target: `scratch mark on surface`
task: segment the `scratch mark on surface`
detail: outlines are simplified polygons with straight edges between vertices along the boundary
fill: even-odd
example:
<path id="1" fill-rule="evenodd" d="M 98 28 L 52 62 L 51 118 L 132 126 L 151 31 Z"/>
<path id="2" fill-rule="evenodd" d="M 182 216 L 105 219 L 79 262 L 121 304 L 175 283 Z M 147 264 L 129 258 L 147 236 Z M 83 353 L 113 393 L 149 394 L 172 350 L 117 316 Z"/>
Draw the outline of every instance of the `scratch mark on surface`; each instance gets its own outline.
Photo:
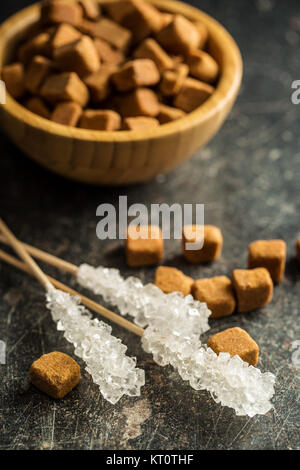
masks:
<path id="1" fill-rule="evenodd" d="M 152 412 L 151 407 L 147 399 L 142 399 L 134 404 L 132 407 L 123 410 L 123 414 L 126 418 L 126 426 L 123 435 L 123 439 L 126 441 L 133 439 L 141 435 L 142 433 L 141 425 L 151 416 Z"/>

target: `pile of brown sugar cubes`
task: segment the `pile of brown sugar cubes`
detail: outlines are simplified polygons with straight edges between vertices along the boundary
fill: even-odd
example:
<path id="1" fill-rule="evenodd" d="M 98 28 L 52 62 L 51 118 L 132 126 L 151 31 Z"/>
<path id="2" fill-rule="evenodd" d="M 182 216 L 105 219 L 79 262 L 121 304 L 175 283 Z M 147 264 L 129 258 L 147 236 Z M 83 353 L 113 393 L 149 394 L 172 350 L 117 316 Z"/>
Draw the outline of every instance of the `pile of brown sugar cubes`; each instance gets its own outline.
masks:
<path id="1" fill-rule="evenodd" d="M 211 318 L 219 318 L 231 315 L 236 311 L 240 313 L 246 313 L 263 307 L 272 300 L 273 290 L 273 284 L 279 283 L 282 279 L 284 274 L 286 258 L 286 243 L 282 240 L 258 240 L 250 244 L 248 250 L 248 269 L 235 269 L 232 274 L 232 279 L 224 275 L 209 278 L 193 279 L 175 267 L 159 266 L 156 270 L 154 283 L 165 293 L 180 292 L 184 295 L 192 294 L 195 299 L 206 303 L 211 312 Z M 127 265 L 135 267 L 159 264 L 163 258 L 163 241 L 160 227 L 144 226 L 139 228 L 140 238 L 138 238 L 128 229 L 126 248 Z M 186 250 L 186 243 L 196 242 L 196 233 L 201 233 L 200 227 L 196 231 L 196 226 L 185 226 L 183 230 L 182 243 L 183 256 L 189 263 L 198 264 L 212 262 L 218 259 L 222 253 L 223 238 L 221 230 L 216 226 L 204 225 L 204 243 L 202 249 Z M 223 352 L 228 352 L 232 355 L 238 354 L 242 359 L 253 365 L 257 365 L 259 348 L 254 340 L 242 328 L 230 328 L 211 337 L 208 344 L 216 353 Z M 300 240 L 296 244 L 300 254 Z"/>
<path id="2" fill-rule="evenodd" d="M 172 14 L 160 11 L 145 0 L 125 0 L 99 4 L 93 0 L 81 0 L 76 3 L 69 3 L 63 0 L 46 0 L 41 7 L 41 18 L 32 28 L 17 50 L 16 61 L 2 68 L 2 77 L 10 94 L 33 113 L 60 124 L 88 129 L 112 131 L 121 130 L 135 130 L 151 128 L 179 119 L 203 104 L 214 92 L 219 74 L 219 65 L 205 49 L 208 37 L 208 31 L 204 24 L 192 22 L 180 14 Z"/>

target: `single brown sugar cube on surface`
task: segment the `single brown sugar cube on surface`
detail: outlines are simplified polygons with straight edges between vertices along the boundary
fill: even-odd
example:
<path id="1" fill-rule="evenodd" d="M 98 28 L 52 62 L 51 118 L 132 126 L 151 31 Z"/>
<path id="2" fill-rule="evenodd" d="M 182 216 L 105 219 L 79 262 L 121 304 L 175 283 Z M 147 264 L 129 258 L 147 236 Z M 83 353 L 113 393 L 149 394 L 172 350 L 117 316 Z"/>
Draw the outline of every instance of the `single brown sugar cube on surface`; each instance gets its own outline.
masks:
<path id="1" fill-rule="evenodd" d="M 139 116 L 135 117 L 129 117 L 124 119 L 123 128 L 125 130 L 139 130 L 157 127 L 159 126 L 159 122 L 157 119 L 150 117 L 142 116 Z"/>
<path id="2" fill-rule="evenodd" d="M 181 271 L 176 268 L 164 266 L 161 266 L 156 269 L 155 278 L 154 284 L 161 289 L 164 293 L 181 292 L 185 297 L 191 293 L 191 288 L 193 283 L 193 279 L 191 277 L 187 276 Z"/>
<path id="3" fill-rule="evenodd" d="M 214 83 L 218 77 L 219 71 L 219 65 L 212 56 L 205 52 L 201 50 L 196 50 L 194 51 L 190 51 L 187 56 L 187 65 L 189 66 L 190 74 L 194 77 L 202 81 L 210 83 Z"/>
<path id="4" fill-rule="evenodd" d="M 282 279 L 284 274 L 286 258 L 286 243 L 282 240 L 258 240 L 253 242 L 249 245 L 248 256 L 248 268 L 264 267 L 269 271 L 271 276 L 274 283 L 279 283 Z"/>
<path id="5" fill-rule="evenodd" d="M 38 115 L 46 119 L 50 119 L 51 114 L 50 111 L 43 101 L 43 100 L 38 97 L 30 97 L 24 104 L 24 105 L 27 109 L 33 113 Z"/>
<path id="6" fill-rule="evenodd" d="M 91 20 L 95 20 L 99 17 L 101 12 L 101 8 L 99 4 L 94 0 L 79 0 L 79 4 L 82 8 L 84 16 L 88 19 Z"/>
<path id="7" fill-rule="evenodd" d="M 296 243 L 296 250 L 297 258 L 300 265 L 300 237 L 299 237 Z"/>
<path id="8" fill-rule="evenodd" d="M 133 227 L 128 227 L 126 245 L 126 254 L 127 264 L 132 267 L 137 267 L 157 264 L 162 260 L 163 254 L 163 242 L 161 230 L 158 226 L 145 226 Z"/>
<path id="9" fill-rule="evenodd" d="M 243 361 L 248 362 L 249 365 L 256 366 L 258 362 L 259 354 L 259 348 L 257 344 L 246 331 L 238 327 L 227 329 L 210 337 L 207 344 L 217 355 L 221 353 L 229 353 L 231 357 L 236 355 L 240 357 Z"/>
<path id="10" fill-rule="evenodd" d="M 92 34 L 96 37 L 105 40 L 114 47 L 123 51 L 127 49 L 130 43 L 131 39 L 131 32 L 127 29 L 112 21 L 106 18 L 102 18 L 97 22 L 95 22 L 92 30 Z"/>
<path id="11" fill-rule="evenodd" d="M 157 33 L 156 38 L 157 40 L 166 50 L 175 54 L 184 54 L 191 50 L 198 48 L 200 41 L 200 36 L 198 31 L 194 24 L 180 14 L 176 14 L 171 22 L 165 27 Z"/>
<path id="12" fill-rule="evenodd" d="M 183 227 L 183 237 L 182 241 L 183 247 L 183 254 L 186 260 L 195 264 L 211 262 L 217 260 L 221 255 L 223 243 L 223 238 L 221 230 L 218 227 L 210 225 L 204 225 L 203 232 L 200 227 L 202 226 L 190 225 Z M 196 247 L 188 250 L 187 244 L 193 243 L 194 244 L 200 243 L 201 232 L 203 235 L 203 247 L 201 248 Z"/>
<path id="13" fill-rule="evenodd" d="M 83 77 L 95 72 L 100 69 L 100 61 L 98 53 L 93 41 L 89 36 L 82 36 L 78 41 L 61 47 L 55 50 L 54 54 L 54 58 L 62 70 L 73 71 L 77 73 L 79 77 L 83 78 Z"/>
<path id="14" fill-rule="evenodd" d="M 237 299 L 237 309 L 239 313 L 244 313 L 261 308 L 268 303 L 272 299 L 273 291 L 273 283 L 270 275 L 267 269 L 263 268 L 255 268 L 253 269 L 235 269 L 233 272 L 233 276 L 232 280 Z"/>
<path id="15" fill-rule="evenodd" d="M 51 120 L 59 124 L 75 127 L 79 120 L 82 113 L 82 108 L 78 103 L 72 102 L 64 102 L 57 104 L 51 116 Z"/>
<path id="16" fill-rule="evenodd" d="M 158 83 L 160 79 L 160 75 L 158 70 L 155 64 L 152 60 L 148 59 L 137 59 L 135 60 L 129 61 L 122 66 L 118 71 L 113 74 L 112 79 L 116 87 L 119 91 L 124 92 L 129 91 L 135 88 L 143 86 L 150 86 L 154 85 Z"/>
<path id="17" fill-rule="evenodd" d="M 148 38 L 141 43 L 134 53 L 134 58 L 147 58 L 153 60 L 157 67 L 160 72 L 163 72 L 164 70 L 173 68 L 174 64 L 173 60 L 161 47 L 153 38 Z"/>
<path id="18" fill-rule="evenodd" d="M 75 28 L 73 26 L 66 23 L 61 23 L 58 27 L 56 31 L 51 40 L 51 47 L 53 52 L 58 48 L 64 46 L 68 44 L 73 43 L 81 38 L 81 33 Z"/>
<path id="19" fill-rule="evenodd" d="M 158 118 L 160 124 L 164 124 L 181 118 L 185 116 L 186 114 L 185 112 L 179 109 L 162 104 L 160 104 L 160 108 Z"/>
<path id="20" fill-rule="evenodd" d="M 70 3 L 63 0 L 48 0 L 42 4 L 41 11 L 41 18 L 42 22 L 48 24 L 65 23 L 69 23 L 75 26 L 78 26 L 83 16 L 83 11 L 78 3 Z"/>
<path id="21" fill-rule="evenodd" d="M 25 88 L 33 94 L 37 94 L 42 84 L 47 76 L 53 71 L 54 71 L 55 67 L 53 62 L 47 58 L 38 55 L 33 58 L 28 67 L 25 73 Z"/>
<path id="22" fill-rule="evenodd" d="M 74 101 L 78 103 L 83 107 L 86 106 L 89 99 L 89 93 L 88 89 L 85 84 L 81 81 L 77 74 L 73 72 L 67 73 L 63 73 L 54 75 L 48 77 L 42 86 L 40 93 L 43 98 L 47 101 L 51 103 L 55 103 L 61 101 Z"/>
<path id="23" fill-rule="evenodd" d="M 110 93 L 111 89 L 110 80 L 111 76 L 116 69 L 116 66 L 109 64 L 105 64 L 100 67 L 99 71 L 91 75 L 87 76 L 84 80 L 85 83 L 89 89 L 92 101 L 97 104 L 101 102 L 107 98 Z"/>
<path id="24" fill-rule="evenodd" d="M 159 87 L 161 93 L 165 96 L 173 96 L 179 93 L 180 90 L 185 82 L 187 76 L 189 72 L 188 66 L 185 64 L 178 64 L 177 67 L 171 70 L 167 70 L 163 73 L 161 81 Z"/>
<path id="25" fill-rule="evenodd" d="M 110 110 L 90 110 L 88 109 L 83 112 L 79 123 L 79 127 L 87 129 L 96 130 L 101 130 L 112 131 L 119 130 L 121 126 L 121 118 L 119 114 L 114 111 Z"/>
<path id="26" fill-rule="evenodd" d="M 191 112 L 200 106 L 211 96 L 214 91 L 214 87 L 208 84 L 189 77 L 185 79 L 185 80 L 179 92 L 175 98 L 173 103 L 175 107 L 179 108 L 188 113 Z"/>
<path id="27" fill-rule="evenodd" d="M 21 98 L 24 94 L 25 90 L 25 74 L 24 67 L 22 63 L 12 63 L 14 64 L 7 65 L 2 68 L 1 76 L 5 84 L 7 90 L 13 97 L 17 99 Z"/>
<path id="28" fill-rule="evenodd" d="M 48 32 L 43 32 L 32 38 L 27 41 L 20 46 L 17 52 L 18 59 L 23 63 L 26 64 L 31 60 L 33 56 L 38 55 L 48 56 L 51 52 L 51 36 Z"/>
<path id="29" fill-rule="evenodd" d="M 192 287 L 192 293 L 195 299 L 206 303 L 208 308 L 212 312 L 210 318 L 219 318 L 231 315 L 234 312 L 236 304 L 234 293 L 231 280 L 226 276 L 215 276 L 217 277 L 199 279 L 195 281 Z"/>
<path id="30" fill-rule="evenodd" d="M 124 62 L 125 58 L 124 54 L 120 51 L 116 49 L 115 49 L 106 41 L 99 38 L 96 38 L 94 42 L 97 51 L 100 59 L 101 63 L 108 64 L 112 64 L 117 65 L 123 62 Z"/>
<path id="31" fill-rule="evenodd" d="M 126 95 L 120 100 L 119 107 L 120 112 L 123 117 L 140 116 L 149 116 L 154 117 L 159 114 L 159 102 L 157 96 L 151 89 L 145 88 L 139 88 Z"/>
<path id="32" fill-rule="evenodd" d="M 31 364 L 29 372 L 31 383 L 37 387 L 40 390 L 54 398 L 60 399 L 67 395 L 78 383 L 80 379 L 80 367 L 75 360 L 66 354 L 59 352 L 54 352 L 42 355 L 42 356 Z"/>

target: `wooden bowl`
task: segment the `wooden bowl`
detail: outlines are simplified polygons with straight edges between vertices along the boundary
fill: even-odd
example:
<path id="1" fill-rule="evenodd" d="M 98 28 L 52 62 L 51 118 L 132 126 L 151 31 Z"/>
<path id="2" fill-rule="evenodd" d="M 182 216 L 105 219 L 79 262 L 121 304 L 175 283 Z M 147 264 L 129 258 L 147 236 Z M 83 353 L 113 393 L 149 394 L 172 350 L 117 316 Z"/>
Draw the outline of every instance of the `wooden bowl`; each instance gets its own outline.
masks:
<path id="1" fill-rule="evenodd" d="M 172 0 L 149 0 L 160 9 L 174 13 L 181 13 L 193 21 L 200 20 L 207 26 L 210 36 L 208 48 L 221 67 L 221 74 L 215 93 L 200 107 L 185 117 L 157 128 L 148 130 L 112 132 L 94 131 L 64 126 L 57 124 L 33 114 L 7 94 L 6 104 L 0 107 L 0 123 L 5 131 L 15 144 L 31 158 L 49 170 L 67 178 L 95 185 L 121 185 L 148 181 L 159 174 L 173 169 L 191 157 L 200 147 L 205 145 L 219 129 L 232 107 L 240 86 L 242 75 L 242 59 L 238 48 L 232 37 L 216 20 L 199 10 L 184 3 Z M 31 25 L 39 19 L 39 3 L 20 11 L 4 22 L 0 28 L 0 68 L 12 58 L 17 43 Z"/>

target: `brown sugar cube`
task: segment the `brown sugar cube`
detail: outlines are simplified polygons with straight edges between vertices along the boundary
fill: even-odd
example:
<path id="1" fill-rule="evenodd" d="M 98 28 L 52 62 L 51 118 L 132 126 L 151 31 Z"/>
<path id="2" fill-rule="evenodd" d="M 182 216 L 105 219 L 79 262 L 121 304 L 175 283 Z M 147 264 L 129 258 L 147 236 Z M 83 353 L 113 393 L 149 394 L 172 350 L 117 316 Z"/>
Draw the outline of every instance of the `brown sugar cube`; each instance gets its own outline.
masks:
<path id="1" fill-rule="evenodd" d="M 143 86 L 150 86 L 154 85 L 158 83 L 160 79 L 160 75 L 158 70 L 155 64 L 152 60 L 148 59 L 137 59 L 135 60 L 129 61 L 125 64 L 116 72 L 112 76 L 112 80 L 114 84 L 119 91 L 124 92 L 129 91 L 135 88 Z"/>
<path id="2" fill-rule="evenodd" d="M 299 237 L 296 243 L 296 250 L 297 258 L 300 265 L 300 237 Z"/>
<path id="3" fill-rule="evenodd" d="M 194 24 L 180 14 L 176 14 L 171 22 L 161 30 L 157 33 L 156 38 L 158 41 L 166 50 L 175 54 L 184 54 L 191 50 L 198 48 L 200 41 L 200 36 L 198 31 Z"/>
<path id="4" fill-rule="evenodd" d="M 164 96 L 173 96 L 177 94 L 180 90 L 184 83 L 187 76 L 189 72 L 188 66 L 185 64 L 178 64 L 177 67 L 172 70 L 166 70 L 163 74 L 162 79 L 160 83 L 159 89 Z"/>
<path id="5" fill-rule="evenodd" d="M 279 283 L 282 279 L 284 274 L 286 257 L 286 243 L 282 240 L 258 240 L 249 244 L 248 257 L 248 267 L 251 268 L 262 267 L 266 268 L 269 272 L 271 276 L 274 283 Z"/>
<path id="6" fill-rule="evenodd" d="M 164 293 L 181 292 L 185 296 L 190 295 L 193 281 L 191 277 L 187 276 L 181 271 L 176 268 L 164 266 L 161 266 L 156 269 L 155 278 L 154 284 L 161 289 Z"/>
<path id="7" fill-rule="evenodd" d="M 203 247 L 195 249 L 187 249 L 187 243 L 198 243 L 198 235 L 196 232 L 196 228 L 201 234 L 200 230 L 201 226 L 192 225 L 188 225 L 183 227 L 183 254 L 186 260 L 192 263 L 197 264 L 202 263 L 211 262 L 219 258 L 221 254 L 223 242 L 223 238 L 221 230 L 218 227 L 210 225 L 204 225 L 204 234 Z"/>
<path id="8" fill-rule="evenodd" d="M 42 56 L 37 55 L 33 58 L 29 66 L 26 71 L 25 76 L 25 88 L 33 94 L 37 94 L 41 86 L 45 79 L 54 69 L 54 65 L 52 61 Z"/>
<path id="9" fill-rule="evenodd" d="M 126 252 L 127 264 L 132 267 L 137 267 L 157 264 L 162 260 L 163 252 L 163 242 L 161 230 L 158 226 L 142 226 L 134 227 L 130 226 L 127 233 L 126 248 Z"/>
<path id="10" fill-rule="evenodd" d="M 212 312 L 210 318 L 219 318 L 231 315 L 234 312 L 236 304 L 234 293 L 231 281 L 227 276 L 217 276 L 210 278 L 205 278 L 195 281 L 192 287 L 192 293 L 195 299 L 206 303 L 208 308 Z"/>
<path id="11" fill-rule="evenodd" d="M 64 70 L 76 72 L 81 78 L 97 71 L 100 67 L 100 61 L 98 53 L 93 41 L 89 36 L 82 36 L 78 41 L 61 47 L 55 50 L 54 57 L 58 65 Z"/>
<path id="12" fill-rule="evenodd" d="M 56 49 L 66 45 L 69 44 L 73 43 L 81 38 L 81 33 L 75 28 L 71 25 L 65 23 L 61 23 L 58 27 L 56 31 L 51 40 L 51 47 L 53 51 L 53 53 Z"/>
<path id="13" fill-rule="evenodd" d="M 104 40 L 117 49 L 123 51 L 127 49 L 130 43 L 132 34 L 129 30 L 110 20 L 106 18 L 101 18 L 99 21 L 94 23 L 93 27 L 91 32 L 93 36 Z"/>
<path id="14" fill-rule="evenodd" d="M 116 66 L 109 64 L 102 65 L 99 71 L 87 77 L 83 80 L 89 89 L 92 101 L 97 104 L 101 102 L 107 98 L 110 93 L 111 89 L 110 82 L 110 78 L 113 73 L 116 69 Z"/>
<path id="15" fill-rule="evenodd" d="M 236 293 L 237 301 L 237 308 L 238 312 L 247 312 L 261 308 L 271 300 L 273 293 L 273 283 L 268 270 L 264 268 L 247 269 L 237 269 L 233 271 L 233 285 Z"/>
<path id="16" fill-rule="evenodd" d="M 71 391 L 78 383 L 80 379 L 80 367 L 75 360 L 66 354 L 56 351 L 51 353 L 42 355 L 42 356 L 31 364 L 29 372 L 31 383 L 37 387 L 40 390 L 54 398 L 61 399 Z"/>
<path id="17" fill-rule="evenodd" d="M 82 19 L 83 15 L 83 11 L 79 4 L 75 3 L 71 3 L 61 0 L 48 0 L 42 4 L 41 11 L 41 19 L 43 23 L 49 24 L 64 23 L 68 23 L 78 27 Z"/>
<path id="18" fill-rule="evenodd" d="M 66 73 L 56 74 L 48 77 L 42 86 L 40 93 L 43 98 L 51 103 L 55 103 L 61 101 L 74 101 L 78 103 L 83 107 L 86 106 L 89 99 L 89 93 L 88 89 L 75 72 L 64 72 Z"/>
<path id="19" fill-rule="evenodd" d="M 215 82 L 218 76 L 219 72 L 219 65 L 212 56 L 205 52 L 201 50 L 196 50 L 188 53 L 187 58 L 187 64 L 190 70 L 190 75 L 196 78 L 205 82 L 211 83 Z"/>
<path id="20" fill-rule="evenodd" d="M 151 59 L 156 65 L 159 71 L 162 72 L 167 69 L 171 69 L 174 67 L 174 63 L 172 59 L 161 47 L 154 39 L 148 38 L 141 43 L 139 47 L 135 50 L 134 55 L 135 58 L 144 58 Z"/>
<path id="21" fill-rule="evenodd" d="M 80 120 L 79 127 L 87 129 L 112 131 L 119 130 L 121 125 L 121 118 L 119 114 L 112 110 L 90 110 L 88 109 L 83 112 Z"/>
<path id="22" fill-rule="evenodd" d="M 152 90 L 145 88 L 139 88 L 125 96 L 120 100 L 119 107 L 120 112 L 123 117 L 140 116 L 149 116 L 154 117 L 159 114 L 159 102 L 156 94 Z"/>
<path id="23" fill-rule="evenodd" d="M 51 120 L 59 124 L 75 127 L 79 120 L 82 113 L 82 108 L 78 103 L 72 102 L 63 102 L 58 104 L 57 104 L 51 116 Z"/>
<path id="24" fill-rule="evenodd" d="M 34 37 L 27 41 L 19 47 L 17 54 L 18 58 L 22 63 L 26 64 L 36 55 L 40 55 L 47 56 L 51 54 L 51 36 L 48 32 L 43 32 Z"/>
<path id="25" fill-rule="evenodd" d="M 42 117 L 48 119 L 50 119 L 51 114 L 49 110 L 43 101 L 43 100 L 38 97 L 30 97 L 24 104 L 24 105 L 29 111 Z"/>
<path id="26" fill-rule="evenodd" d="M 178 94 L 174 100 L 174 106 L 179 108 L 187 112 L 191 112 L 200 106 L 211 96 L 214 91 L 214 87 L 208 84 L 189 77 L 185 79 L 185 80 Z"/>
<path id="27" fill-rule="evenodd" d="M 249 363 L 249 365 L 256 366 L 258 362 L 259 352 L 259 348 L 255 341 L 251 337 L 246 331 L 238 327 L 227 329 L 210 337 L 207 344 L 217 355 L 223 352 L 225 353 L 229 353 L 231 357 L 237 355 L 244 361 Z"/>
<path id="28" fill-rule="evenodd" d="M 208 36 L 208 30 L 204 23 L 200 21 L 198 21 L 195 23 L 194 24 L 198 32 L 200 37 L 200 41 L 198 47 L 200 48 L 198 49 L 203 49 L 205 46 L 207 42 Z"/>
<path id="29" fill-rule="evenodd" d="M 14 63 L 9 65 L 4 66 L 1 73 L 2 78 L 5 84 L 7 90 L 14 98 L 19 99 L 22 97 L 25 91 L 25 74 L 23 64 L 19 63 Z"/>
<path id="30" fill-rule="evenodd" d="M 185 116 L 186 114 L 185 112 L 179 109 L 162 104 L 160 104 L 160 109 L 158 117 L 160 124 L 164 124 L 181 118 Z"/>
<path id="31" fill-rule="evenodd" d="M 140 116 L 136 117 L 129 117 L 124 119 L 123 128 L 125 130 L 138 130 L 151 128 L 160 126 L 159 125 L 159 121 L 156 119 L 152 117 Z"/>
<path id="32" fill-rule="evenodd" d="M 97 20 L 101 13 L 101 8 L 99 4 L 94 0 L 79 0 L 79 4 L 82 8 L 84 16 L 88 19 L 91 20 Z"/>
<path id="33" fill-rule="evenodd" d="M 118 65 L 124 62 L 125 58 L 124 53 L 123 55 L 122 51 L 117 50 L 110 46 L 110 44 L 102 39 L 96 38 L 94 42 L 97 51 L 100 59 L 101 63 Z"/>
<path id="34" fill-rule="evenodd" d="M 121 1 L 116 1 L 108 3 L 105 4 L 104 7 L 107 14 L 111 19 L 118 23 L 122 24 L 123 19 L 130 13 L 134 12 L 134 8 L 130 1 L 126 0 L 119 0 Z"/>
<path id="35" fill-rule="evenodd" d="M 165 19 L 163 14 L 157 9 L 152 5 L 147 2 L 139 0 L 131 0 L 130 3 L 133 7 L 122 19 L 122 24 L 132 32 L 133 38 L 133 43 L 137 44 L 147 37 L 156 32 L 160 31 L 163 27 L 165 23 Z"/>

